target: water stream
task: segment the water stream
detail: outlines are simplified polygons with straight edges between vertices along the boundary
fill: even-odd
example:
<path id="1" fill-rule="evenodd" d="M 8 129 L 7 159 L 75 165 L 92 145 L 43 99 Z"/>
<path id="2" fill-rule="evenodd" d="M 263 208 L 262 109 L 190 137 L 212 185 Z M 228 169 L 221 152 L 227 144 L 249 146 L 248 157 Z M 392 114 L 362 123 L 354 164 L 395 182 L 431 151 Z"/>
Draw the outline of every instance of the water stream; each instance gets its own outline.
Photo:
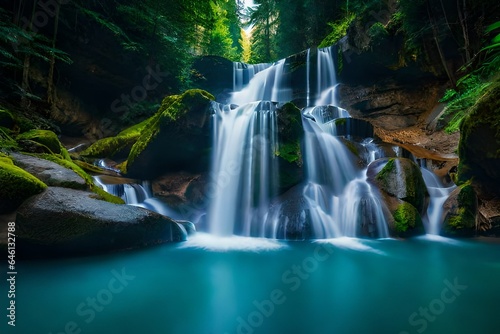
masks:
<path id="1" fill-rule="evenodd" d="M 284 218 L 281 210 L 270 209 L 276 196 L 280 177 L 278 153 L 278 125 L 277 114 L 280 106 L 294 98 L 290 80 L 290 65 L 286 58 L 271 64 L 248 65 L 234 62 L 233 83 L 233 92 L 226 104 L 213 103 L 212 122 L 213 153 L 210 175 L 216 181 L 208 192 L 209 203 L 206 214 L 207 231 L 215 235 L 224 236 L 237 235 L 276 238 L 288 238 L 289 218 Z M 301 192 L 306 205 L 298 220 L 303 227 L 310 224 L 311 231 L 305 238 L 363 237 L 382 238 L 389 237 L 387 222 L 388 211 L 376 188 L 369 182 L 366 174 L 368 165 L 377 159 L 387 156 L 374 139 L 373 128 L 368 123 L 352 119 L 347 111 L 339 107 L 335 62 L 336 48 L 306 50 L 306 71 L 305 86 L 307 106 L 302 111 L 302 120 L 304 135 L 302 146 L 304 181 Z M 453 188 L 445 188 L 431 171 L 421 168 L 430 196 L 430 203 L 424 218 L 427 233 L 438 234 L 442 220 L 442 205 Z M 118 186 L 119 194 L 128 204 L 143 206 L 164 214 L 170 213 L 174 218 L 184 218 L 145 191 L 142 185 L 126 185 Z M 102 186 L 111 193 L 116 193 L 116 186 Z"/>

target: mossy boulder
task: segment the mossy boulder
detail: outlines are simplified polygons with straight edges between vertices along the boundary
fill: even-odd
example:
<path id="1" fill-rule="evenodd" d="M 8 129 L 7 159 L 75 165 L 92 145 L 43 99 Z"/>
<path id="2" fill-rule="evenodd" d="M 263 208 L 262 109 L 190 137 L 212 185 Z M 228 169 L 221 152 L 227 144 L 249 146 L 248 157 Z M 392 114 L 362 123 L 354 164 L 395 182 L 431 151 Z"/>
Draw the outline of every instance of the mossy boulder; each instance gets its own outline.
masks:
<path id="1" fill-rule="evenodd" d="M 278 129 L 278 149 L 275 153 L 279 158 L 279 176 L 280 174 L 279 184 L 280 192 L 286 190 L 302 181 L 303 175 L 302 166 L 303 164 L 301 152 L 301 141 L 303 136 L 302 119 L 301 110 L 290 102 L 277 107 Z"/>
<path id="2" fill-rule="evenodd" d="M 464 119 L 461 125 L 460 130 L 461 135 L 459 145 L 459 153 L 460 163 L 458 169 L 458 174 L 459 184 L 472 180 L 472 185 L 481 193 L 485 193 L 486 196 L 493 197 L 500 195 L 500 80 L 497 80 L 477 102 L 471 109 L 468 116 Z"/>
<path id="3" fill-rule="evenodd" d="M 413 205 L 419 213 L 423 213 L 427 207 L 429 196 L 426 186 L 419 167 L 411 160 L 404 158 L 391 158 L 389 159 L 380 159 L 370 165 L 367 173 L 369 180 L 373 183 L 383 192 L 388 195 Z"/>
<path id="4" fill-rule="evenodd" d="M 81 167 L 76 164 L 71 160 L 67 160 L 57 155 L 53 154 L 39 154 L 38 157 L 55 163 L 74 172 L 84 180 L 88 187 L 94 194 L 93 196 L 97 199 L 116 204 L 126 204 L 121 198 L 108 193 L 101 188 L 100 186 L 96 185 L 92 177 L 84 171 Z"/>
<path id="5" fill-rule="evenodd" d="M 0 157 L 0 213 L 12 212 L 28 198 L 41 192 L 47 187 L 45 184 L 34 176 L 13 164 L 12 160 L 4 156 Z"/>
<path id="6" fill-rule="evenodd" d="M 97 141 L 80 153 L 81 157 L 92 158 L 114 158 L 127 157 L 132 147 L 139 138 L 142 132 L 148 125 L 152 118 L 148 118 L 142 122 L 124 130 L 117 135 L 113 137 L 104 138 Z"/>
<path id="7" fill-rule="evenodd" d="M 89 188 L 84 179 L 72 170 L 54 162 L 48 160 L 26 155 L 15 153 L 11 154 L 15 160 L 15 164 L 31 174 L 35 176 L 49 186 L 53 186 L 76 189 L 85 190 Z"/>
<path id="8" fill-rule="evenodd" d="M 39 148 L 40 147 L 45 148 L 45 153 L 49 153 L 60 154 L 66 159 L 71 160 L 69 154 L 59 140 L 56 134 L 49 130 L 30 130 L 19 135 L 16 139 L 20 142 L 21 146 L 23 141 L 34 142 L 40 144 Z"/>
<path id="9" fill-rule="evenodd" d="M 421 217 L 417 209 L 410 203 L 401 201 L 394 211 L 392 213 L 394 220 L 389 222 L 388 227 L 392 236 L 403 237 L 408 237 L 423 234 L 425 234 L 425 230 L 422 221 Z"/>
<path id="10" fill-rule="evenodd" d="M 118 250 L 131 249 L 165 243 L 182 241 L 186 240 L 186 230 L 181 226 L 171 219 L 154 212 L 139 207 L 124 205 L 118 205 L 94 199 L 92 193 L 65 188 L 49 187 L 46 191 L 25 201 L 18 210 L 16 220 L 17 233 L 20 256 L 33 257 L 85 255 Z"/>
<path id="11" fill-rule="evenodd" d="M 470 237 L 476 235 L 476 225 L 478 209 L 478 201 L 476 193 L 470 182 L 457 187 L 450 195 L 443 205 L 445 216 L 441 232 L 442 235 L 454 237 Z"/>
<path id="12" fill-rule="evenodd" d="M 166 97 L 157 113 L 151 118 L 146 128 L 142 131 L 140 136 L 132 147 L 126 163 L 122 165 L 122 170 L 127 176 L 142 179 L 152 179 L 169 171 L 182 170 L 196 172 L 208 169 L 210 148 L 210 129 L 209 125 L 210 115 L 209 105 L 215 98 L 204 90 L 189 90 L 182 94 Z"/>

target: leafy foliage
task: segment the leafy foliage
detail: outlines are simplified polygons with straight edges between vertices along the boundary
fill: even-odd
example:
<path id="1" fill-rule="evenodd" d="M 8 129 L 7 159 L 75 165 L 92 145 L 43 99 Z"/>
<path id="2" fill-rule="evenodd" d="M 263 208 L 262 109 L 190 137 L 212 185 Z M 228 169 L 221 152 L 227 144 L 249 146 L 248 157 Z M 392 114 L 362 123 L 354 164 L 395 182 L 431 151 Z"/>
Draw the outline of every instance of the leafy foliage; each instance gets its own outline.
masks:
<path id="1" fill-rule="evenodd" d="M 329 22 L 328 24 L 332 30 L 323 40 L 318 47 L 326 47 L 334 44 L 340 40 L 340 39 L 346 35 L 348 27 L 355 18 L 355 15 L 352 13 L 347 16 L 339 21 L 335 22 Z"/>

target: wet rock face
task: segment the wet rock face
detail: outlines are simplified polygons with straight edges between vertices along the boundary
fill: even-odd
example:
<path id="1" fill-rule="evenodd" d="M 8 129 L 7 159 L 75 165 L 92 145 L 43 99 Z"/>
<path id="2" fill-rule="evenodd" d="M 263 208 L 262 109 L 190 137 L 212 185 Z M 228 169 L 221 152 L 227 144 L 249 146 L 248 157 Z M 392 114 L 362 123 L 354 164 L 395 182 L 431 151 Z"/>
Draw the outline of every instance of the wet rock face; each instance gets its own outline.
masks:
<path id="1" fill-rule="evenodd" d="M 440 96 L 440 89 L 437 84 L 427 83 L 422 83 L 402 84 L 395 82 L 390 83 L 379 83 L 369 86 L 341 84 L 339 88 L 340 100 L 343 108 L 347 109 L 353 117 L 368 120 L 375 126 L 387 130 L 395 130 L 414 126 L 418 121 L 420 116 L 433 109 Z"/>
<path id="2" fill-rule="evenodd" d="M 186 240 L 186 231 L 182 228 L 172 219 L 142 208 L 132 206 L 112 204 L 92 198 L 93 194 L 78 190 L 54 187 L 49 187 L 46 191 L 27 200 L 18 210 L 16 221 L 20 247 L 27 256 L 55 256 L 82 255 L 141 247 L 169 242 L 182 241 Z"/>
<path id="3" fill-rule="evenodd" d="M 415 163 L 408 159 L 404 158 L 392 158 L 390 159 L 381 159 L 370 165 L 367 174 L 370 181 L 376 185 L 382 191 L 390 196 L 409 203 L 413 205 L 422 214 L 426 208 L 429 195 L 419 167 Z"/>
<path id="4" fill-rule="evenodd" d="M 429 200 L 429 195 L 419 167 L 409 159 L 403 158 L 383 158 L 375 161 L 369 165 L 367 173 L 369 182 L 377 186 L 392 217 L 389 217 L 388 224 L 391 236 L 408 237 L 425 233 L 421 218 L 425 211 Z"/>
<path id="5" fill-rule="evenodd" d="M 140 179 L 152 179 L 161 175 L 167 171 L 184 170 L 195 172 L 207 170 L 209 162 L 210 138 L 210 129 L 209 125 L 210 115 L 209 106 L 214 97 L 206 92 L 199 90 L 190 90 L 181 95 L 171 96 L 165 98 L 158 112 L 150 121 L 133 146 L 128 157 L 125 171 L 127 176 Z"/>
<path id="6" fill-rule="evenodd" d="M 477 228 L 478 200 L 475 192 L 473 188 L 470 184 L 466 184 L 459 187 L 453 191 L 443 205 L 444 211 L 444 220 L 441 234 L 451 237 L 470 237 L 475 236 L 477 232 Z"/>
<path id="7" fill-rule="evenodd" d="M 304 240 L 314 238 L 314 232 L 312 226 L 309 205 L 303 194 L 304 184 L 299 184 L 294 187 L 278 198 L 270 208 L 266 223 L 269 226 L 275 226 L 276 230 L 275 237 L 279 239 L 296 240 Z"/>

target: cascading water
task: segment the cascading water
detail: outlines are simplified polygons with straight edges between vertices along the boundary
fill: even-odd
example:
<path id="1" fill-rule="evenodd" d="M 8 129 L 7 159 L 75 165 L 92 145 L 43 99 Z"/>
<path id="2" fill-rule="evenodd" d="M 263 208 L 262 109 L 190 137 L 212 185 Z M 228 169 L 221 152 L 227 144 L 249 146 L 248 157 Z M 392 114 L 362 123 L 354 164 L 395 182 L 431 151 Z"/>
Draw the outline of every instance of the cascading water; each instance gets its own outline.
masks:
<path id="1" fill-rule="evenodd" d="M 277 128 L 276 107 L 275 103 L 262 101 L 250 103 L 232 110 L 228 106 L 214 105 L 215 112 L 213 116 L 214 146 L 212 172 L 212 178 L 216 180 L 211 191 L 211 202 L 208 213 L 209 229 L 212 234 L 224 236 L 235 234 L 250 236 L 261 236 L 263 232 L 261 226 L 266 214 L 271 196 L 275 194 L 276 182 L 278 178 L 276 157 L 275 153 L 277 149 Z"/>
<path id="2" fill-rule="evenodd" d="M 429 234 L 438 235 L 440 231 L 440 227 L 443 219 L 442 215 L 443 211 L 443 205 L 444 203 L 456 186 L 454 185 L 446 187 L 436 174 L 426 168 L 421 167 L 422 174 L 428 191 L 430 196 L 430 202 L 426 214 L 423 218 L 426 228 L 426 232 Z"/>
<path id="3" fill-rule="evenodd" d="M 334 47 L 306 52 L 306 83 L 298 92 L 292 89 L 290 79 L 290 65 L 285 58 L 273 64 L 250 65 L 234 63 L 233 91 L 227 104 L 213 103 L 212 122 L 213 149 L 210 176 L 213 181 L 206 187 L 208 202 L 206 218 L 209 233 L 220 236 L 240 235 L 279 238 L 331 238 L 344 236 L 355 237 L 359 236 L 384 238 L 389 236 L 386 218 L 390 214 L 376 187 L 368 181 L 367 166 L 375 160 L 387 156 L 401 156 L 400 148 L 394 146 L 390 153 L 374 142 L 373 126 L 366 122 L 351 118 L 347 111 L 339 107 L 336 91 L 337 86 L 334 62 Z M 304 131 L 302 151 L 305 176 L 304 182 L 291 188 L 291 200 L 282 211 L 283 205 L 278 197 L 279 170 L 278 113 L 281 104 L 297 98 L 307 101 L 306 107 L 302 111 L 302 123 Z M 128 204 L 141 206 L 178 219 L 187 219 L 151 195 L 150 184 L 131 184 L 109 185 L 97 178 L 97 182 L 107 191 L 123 198 Z M 454 187 L 444 187 L 431 171 L 421 168 L 432 201 L 423 220 L 427 222 L 427 233 L 438 234 L 443 204 Z"/>
<path id="4" fill-rule="evenodd" d="M 175 219 L 180 219 L 184 218 L 178 213 L 167 206 L 164 202 L 153 196 L 151 189 L 151 185 L 149 181 L 143 181 L 140 183 L 133 183 L 131 179 L 128 183 L 119 183 L 115 181 L 111 182 L 107 182 L 106 178 L 101 176 L 94 176 L 93 178 L 95 183 L 109 193 L 123 199 L 126 204 L 145 208 Z M 116 181 L 120 181 L 119 177 Z"/>
<path id="5" fill-rule="evenodd" d="M 253 64 L 255 65 L 241 63 L 236 61 L 233 65 L 233 91 L 239 91 L 245 87 L 257 73 L 266 69 L 270 67 L 272 64 L 265 63 L 259 64 Z"/>
<path id="6" fill-rule="evenodd" d="M 212 178 L 217 181 L 211 194 L 211 202 L 208 212 L 209 231 L 214 234 L 278 237 L 280 220 L 278 215 L 268 216 L 270 200 L 275 193 L 278 178 L 276 153 L 277 149 L 277 137 L 276 102 L 286 102 L 292 99 L 292 91 L 285 72 L 287 60 L 283 59 L 256 73 L 245 87 L 240 87 L 242 74 L 241 65 L 235 66 L 235 90 L 229 102 L 241 106 L 232 110 L 229 105 L 215 105 L 213 125 L 214 150 L 212 168 Z M 357 157 L 352 154 L 338 136 L 336 121 L 351 117 L 345 110 L 336 106 L 335 88 L 336 83 L 333 48 L 317 49 L 314 77 L 311 71 L 311 51 L 307 51 L 307 101 L 327 105 L 303 109 L 303 125 L 305 130 L 304 151 L 304 161 L 307 178 L 302 195 L 308 204 L 313 236 L 317 238 L 329 238 L 341 236 L 358 236 L 363 232 L 365 236 L 388 237 L 387 227 L 381 203 L 376 192 L 367 181 L 366 169 L 356 166 Z M 311 88 L 312 77 L 316 85 L 315 90 Z M 347 137 L 351 134 L 345 130 L 342 136 Z M 376 154 L 367 149 L 371 158 Z"/>
<path id="7" fill-rule="evenodd" d="M 304 195 L 309 205 L 314 234 L 318 238 L 330 238 L 342 236 L 348 236 L 352 237 L 361 235 L 384 238 L 389 236 L 387 225 L 383 210 L 383 206 L 375 189 L 367 182 L 366 169 L 357 167 L 355 163 L 357 159 L 335 135 L 336 133 L 335 121 L 342 119 L 334 116 L 344 115 L 345 111 L 339 109 L 336 115 L 325 116 L 325 108 L 317 107 L 306 111 L 309 116 L 316 115 L 319 120 L 314 120 L 309 117 L 304 117 L 305 141 L 305 163 L 307 175 L 307 183 L 304 189 Z M 376 158 L 376 148 L 366 145 L 368 156 L 367 164 Z M 327 123 L 320 123 L 327 118 Z"/>
<path id="8" fill-rule="evenodd" d="M 264 69 L 255 74 L 249 84 L 240 90 L 235 90 L 232 95 L 229 102 L 241 106 L 247 103 L 259 101 L 288 102 L 287 101 L 291 100 L 292 93 L 287 81 L 284 71 L 286 60 L 283 59 Z M 238 88 L 237 84 L 234 88 Z"/>

